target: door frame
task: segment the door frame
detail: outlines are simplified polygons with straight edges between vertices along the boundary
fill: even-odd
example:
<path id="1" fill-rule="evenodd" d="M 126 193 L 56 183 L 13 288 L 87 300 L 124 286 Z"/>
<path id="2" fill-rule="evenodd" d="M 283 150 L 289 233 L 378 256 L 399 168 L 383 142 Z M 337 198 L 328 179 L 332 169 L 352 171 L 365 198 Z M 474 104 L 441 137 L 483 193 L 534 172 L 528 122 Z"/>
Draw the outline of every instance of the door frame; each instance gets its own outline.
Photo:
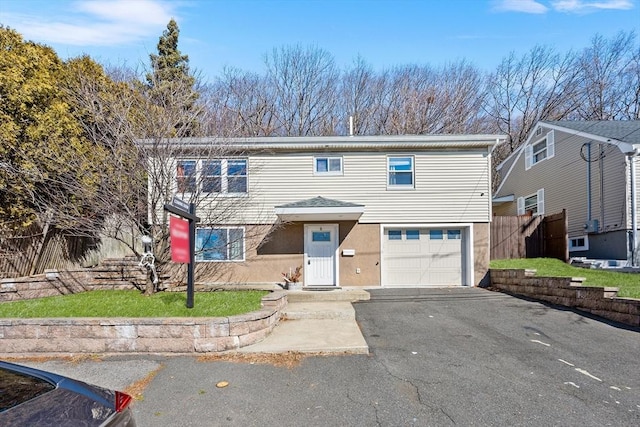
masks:
<path id="1" fill-rule="evenodd" d="M 304 281 L 306 286 L 338 287 L 340 274 L 339 273 L 339 224 L 335 223 L 311 223 L 307 224 L 304 224 L 304 256 L 303 260 L 304 264 L 304 277 L 306 278 L 308 273 L 309 251 L 310 244 L 309 235 L 309 230 L 312 228 L 321 227 L 330 228 L 331 231 L 334 237 L 333 266 L 333 285 L 308 285 L 305 278 Z"/>

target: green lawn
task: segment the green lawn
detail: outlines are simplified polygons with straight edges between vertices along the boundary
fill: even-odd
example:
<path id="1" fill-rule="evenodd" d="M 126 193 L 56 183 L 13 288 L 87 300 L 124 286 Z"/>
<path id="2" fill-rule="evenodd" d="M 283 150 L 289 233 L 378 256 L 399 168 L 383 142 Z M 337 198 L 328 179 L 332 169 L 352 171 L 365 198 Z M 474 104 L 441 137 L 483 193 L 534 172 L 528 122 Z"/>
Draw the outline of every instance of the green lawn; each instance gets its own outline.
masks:
<path id="1" fill-rule="evenodd" d="M 194 307 L 190 309 L 186 308 L 186 292 L 160 292 L 150 296 L 145 296 L 134 290 L 95 291 L 29 300 L 0 303 L 0 318 L 82 317 L 222 317 L 246 313 L 260 309 L 262 297 L 268 293 L 267 291 L 235 291 L 197 292 L 194 296 Z"/>
<path id="2" fill-rule="evenodd" d="M 622 297 L 640 298 L 640 274 L 632 273 L 624 273 L 607 270 L 587 269 L 578 267 L 574 267 L 557 259 L 543 258 L 531 258 L 529 259 L 516 259 L 494 260 L 490 263 L 490 268 L 503 269 L 535 269 L 538 276 L 575 277 L 583 277 L 587 279 L 583 284 L 586 286 L 615 287 L 619 288 L 618 295 Z"/>

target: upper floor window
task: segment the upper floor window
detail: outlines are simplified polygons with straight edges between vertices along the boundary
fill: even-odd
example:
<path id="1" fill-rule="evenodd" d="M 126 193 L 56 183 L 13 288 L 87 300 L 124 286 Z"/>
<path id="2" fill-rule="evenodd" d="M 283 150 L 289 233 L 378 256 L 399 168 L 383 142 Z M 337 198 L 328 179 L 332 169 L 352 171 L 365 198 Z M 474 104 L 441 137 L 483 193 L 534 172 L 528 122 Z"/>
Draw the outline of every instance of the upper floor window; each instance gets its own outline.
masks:
<path id="1" fill-rule="evenodd" d="M 546 159 L 553 157 L 555 153 L 554 135 L 553 131 L 550 131 L 542 138 L 530 144 L 525 147 L 525 169 L 529 169 L 534 165 Z"/>
<path id="2" fill-rule="evenodd" d="M 321 175 L 338 175 L 342 174 L 343 164 L 342 157 L 314 157 L 314 173 Z"/>
<path id="3" fill-rule="evenodd" d="M 531 214 L 529 215 L 535 216 L 544 215 L 544 189 L 540 189 L 534 194 L 524 197 L 519 197 L 517 200 L 517 214 L 520 215 Z"/>
<path id="4" fill-rule="evenodd" d="M 414 160 L 413 156 L 404 156 L 400 157 L 388 157 L 387 163 L 388 171 L 388 187 L 401 188 L 413 188 L 414 184 Z"/>
<path id="5" fill-rule="evenodd" d="M 177 161 L 176 180 L 177 178 L 177 191 L 180 193 L 191 193 L 195 192 L 196 188 L 196 166 L 197 162 L 192 160 L 186 161 L 187 160 Z"/>
<path id="6" fill-rule="evenodd" d="M 196 231 L 196 242 L 195 246 L 196 254 L 196 261 L 244 261 L 244 228 L 224 228 L 198 228 Z"/>
<path id="7" fill-rule="evenodd" d="M 247 193 L 247 159 L 214 159 L 212 160 L 178 160 L 176 172 L 177 188 L 177 193 L 193 193 L 199 191 L 203 193 Z"/>

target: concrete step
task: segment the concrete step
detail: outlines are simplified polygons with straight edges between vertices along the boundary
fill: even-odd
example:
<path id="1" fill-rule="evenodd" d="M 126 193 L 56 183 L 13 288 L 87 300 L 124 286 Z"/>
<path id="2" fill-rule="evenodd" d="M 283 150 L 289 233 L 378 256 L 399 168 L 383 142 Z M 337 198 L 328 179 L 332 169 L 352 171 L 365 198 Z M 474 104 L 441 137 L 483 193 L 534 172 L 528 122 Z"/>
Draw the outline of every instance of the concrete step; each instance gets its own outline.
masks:
<path id="1" fill-rule="evenodd" d="M 281 318 L 287 320 L 318 319 L 355 320 L 355 311 L 350 301 L 331 301 L 327 302 L 289 302 L 286 307 L 282 310 Z"/>
<path id="2" fill-rule="evenodd" d="M 351 302 L 363 300 L 369 300 L 370 296 L 368 292 L 362 289 L 343 289 L 317 290 L 297 290 L 287 291 L 287 298 L 289 303 L 300 302 L 311 302 L 346 301 Z"/>

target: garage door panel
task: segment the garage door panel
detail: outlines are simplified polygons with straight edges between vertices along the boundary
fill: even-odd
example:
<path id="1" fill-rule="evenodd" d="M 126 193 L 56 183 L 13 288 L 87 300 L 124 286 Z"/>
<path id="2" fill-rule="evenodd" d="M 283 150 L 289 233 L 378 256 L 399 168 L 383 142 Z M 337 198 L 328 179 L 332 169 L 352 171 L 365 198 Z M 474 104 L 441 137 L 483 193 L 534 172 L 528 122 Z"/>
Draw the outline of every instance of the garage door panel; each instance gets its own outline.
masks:
<path id="1" fill-rule="evenodd" d="M 387 286 L 450 285 L 461 285 L 463 272 L 462 263 L 463 259 L 462 254 L 463 249 L 461 229 L 425 228 L 420 228 L 418 233 L 413 229 L 394 229 L 393 236 L 389 239 L 389 233 L 385 232 L 383 246 L 384 253 L 385 273 L 383 284 Z"/>

